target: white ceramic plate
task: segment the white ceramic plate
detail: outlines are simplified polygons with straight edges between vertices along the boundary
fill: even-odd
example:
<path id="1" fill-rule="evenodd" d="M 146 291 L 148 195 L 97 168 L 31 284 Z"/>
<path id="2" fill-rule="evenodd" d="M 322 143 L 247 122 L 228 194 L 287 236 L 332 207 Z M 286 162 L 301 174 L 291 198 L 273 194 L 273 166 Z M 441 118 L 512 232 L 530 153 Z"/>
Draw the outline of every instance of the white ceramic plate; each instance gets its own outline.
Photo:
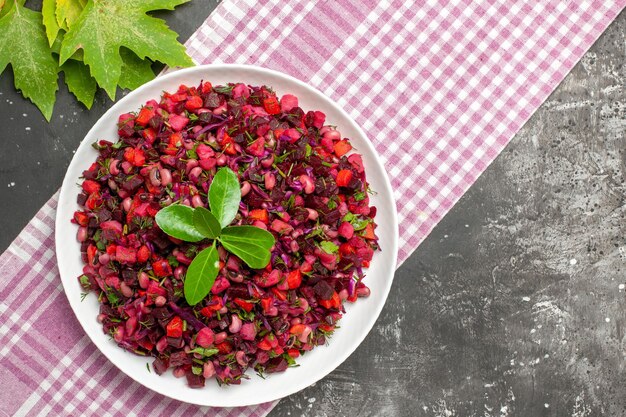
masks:
<path id="1" fill-rule="evenodd" d="M 124 97 L 105 113 L 88 133 L 76 151 L 64 179 L 59 200 L 56 222 L 56 250 L 59 269 L 66 295 L 73 310 L 86 333 L 105 356 L 124 373 L 150 389 L 177 400 L 200 405 L 226 407 L 252 405 L 278 399 L 296 392 L 318 381 L 339 366 L 360 344 L 373 326 L 382 309 L 391 286 L 396 266 L 398 235 L 397 215 L 390 182 L 374 148 L 364 133 L 348 115 L 332 101 L 317 90 L 294 78 L 278 72 L 258 67 L 239 65 L 207 65 L 177 71 L 153 80 Z M 249 380 L 244 380 L 241 385 L 220 387 L 210 379 L 202 390 L 187 387 L 185 378 L 178 379 L 173 376 L 171 370 L 161 376 L 148 372 L 145 365 L 153 359 L 140 357 L 124 351 L 105 335 L 96 319 L 100 308 L 95 295 L 91 294 L 81 302 L 81 288 L 76 279 L 82 272 L 80 245 L 75 238 L 77 227 L 69 222 L 77 208 L 76 199 L 79 189 L 76 185 L 81 174 L 98 157 L 91 145 L 97 140 L 106 139 L 113 142 L 117 140 L 116 118 L 122 113 L 137 110 L 149 99 L 158 99 L 163 91 L 175 91 L 180 84 L 195 86 L 206 79 L 215 85 L 231 82 L 242 82 L 252 85 L 267 85 L 273 87 L 279 96 L 290 92 L 298 97 L 300 106 L 305 110 L 322 110 L 326 115 L 327 123 L 337 125 L 344 137 L 350 138 L 354 146 L 363 157 L 367 178 L 373 190 L 377 192 L 371 199 L 371 204 L 377 207 L 377 233 L 382 251 L 376 253 L 367 274 L 365 282 L 371 289 L 371 296 L 348 306 L 340 327 L 326 346 L 320 346 L 298 359 L 299 366 L 278 374 L 273 374 L 263 380 L 252 371 L 248 371 Z"/>

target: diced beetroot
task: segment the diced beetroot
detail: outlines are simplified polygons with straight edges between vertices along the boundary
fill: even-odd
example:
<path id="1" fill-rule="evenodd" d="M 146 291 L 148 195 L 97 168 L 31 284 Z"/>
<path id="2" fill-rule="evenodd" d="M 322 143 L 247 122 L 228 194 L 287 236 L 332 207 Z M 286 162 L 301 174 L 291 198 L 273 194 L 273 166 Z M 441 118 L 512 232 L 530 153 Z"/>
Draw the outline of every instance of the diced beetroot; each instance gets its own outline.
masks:
<path id="1" fill-rule="evenodd" d="M 137 252 L 137 261 L 141 263 L 145 263 L 149 258 L 151 254 L 150 250 L 146 245 L 142 245 Z"/>
<path id="2" fill-rule="evenodd" d="M 282 275 L 280 270 L 274 269 L 268 274 L 261 274 L 255 275 L 254 280 L 256 284 L 263 288 L 268 288 L 273 286 L 277 284 L 281 279 Z"/>
<path id="3" fill-rule="evenodd" d="M 186 117 L 175 114 L 171 114 L 168 121 L 173 130 L 177 132 L 182 130 L 186 127 L 190 120 Z"/>
<path id="4" fill-rule="evenodd" d="M 137 262 L 136 250 L 132 248 L 128 248 L 121 246 L 116 246 L 116 254 L 115 256 L 117 261 L 124 264 L 133 264 Z"/>
<path id="5" fill-rule="evenodd" d="M 117 240 L 117 239 L 121 238 L 123 231 L 123 227 L 121 223 L 115 220 L 111 220 L 100 223 L 100 227 L 102 230 L 103 236 L 106 240 L 111 241 Z"/>
<path id="6" fill-rule="evenodd" d="M 150 203 L 142 203 L 138 205 L 137 205 L 134 210 L 133 212 L 134 216 L 141 217 L 148 215 L 149 207 L 150 209 Z"/>
<path id="7" fill-rule="evenodd" d="M 123 138 L 128 138 L 132 136 L 134 132 L 134 122 L 135 116 L 131 113 L 126 113 L 119 116 L 118 121 L 118 135 Z"/>
<path id="8" fill-rule="evenodd" d="M 319 111 L 314 111 L 314 115 L 313 126 L 316 128 L 321 129 L 324 125 L 326 117 L 326 116 L 323 112 Z"/>
<path id="9" fill-rule="evenodd" d="M 217 159 L 215 158 L 209 158 L 205 159 L 201 159 L 199 162 L 200 167 L 204 170 L 210 170 L 216 166 L 217 164 Z"/>
<path id="10" fill-rule="evenodd" d="M 196 344 L 204 348 L 208 348 L 213 345 L 215 335 L 213 331 L 207 327 L 201 329 L 198 333 L 196 337 Z"/>
<path id="11" fill-rule="evenodd" d="M 165 373 L 169 367 L 169 361 L 167 357 L 157 357 L 153 362 L 152 364 L 156 374 L 161 375 Z"/>
<path id="12" fill-rule="evenodd" d="M 298 129 L 292 128 L 285 130 L 284 134 L 288 136 L 294 141 L 298 139 L 302 136 L 301 132 Z"/>
<path id="13" fill-rule="evenodd" d="M 354 227 L 348 222 L 342 222 L 338 229 L 338 234 L 346 239 L 351 239 L 354 233 Z"/>
<path id="14" fill-rule="evenodd" d="M 205 379 L 203 375 L 196 375 L 191 372 L 187 372 L 185 375 L 186 379 L 187 379 L 187 383 L 190 388 L 201 388 L 205 386 Z"/>
<path id="15" fill-rule="evenodd" d="M 293 227 L 289 224 L 281 220 L 277 219 L 274 219 L 271 225 L 271 229 L 281 234 L 291 233 L 293 231 Z"/>
<path id="16" fill-rule="evenodd" d="M 361 155 L 357 154 L 353 154 L 348 157 L 348 162 L 355 168 L 357 172 L 362 173 L 364 172 L 364 168 L 362 159 Z"/>
<path id="17" fill-rule="evenodd" d="M 219 294 L 226 290 L 226 289 L 230 287 L 230 282 L 225 277 L 221 276 L 215 280 L 215 281 L 211 290 L 212 294 Z"/>
<path id="18" fill-rule="evenodd" d="M 265 141 L 263 137 L 260 137 L 250 144 L 247 148 L 247 152 L 252 155 L 257 156 L 262 156 L 264 151 Z"/>
<path id="19" fill-rule="evenodd" d="M 108 287 L 118 290 L 120 289 L 120 282 L 119 277 L 115 276 L 116 275 L 112 275 L 105 278 L 105 282 Z"/>
<path id="20" fill-rule="evenodd" d="M 233 96 L 233 98 L 237 98 L 241 97 L 248 98 L 250 95 L 250 91 L 247 85 L 242 83 L 239 83 L 234 87 L 232 92 Z"/>
<path id="21" fill-rule="evenodd" d="M 215 151 L 209 146 L 203 143 L 201 143 L 196 147 L 196 152 L 198 156 L 201 160 L 213 157 L 215 156 Z"/>
<path id="22" fill-rule="evenodd" d="M 159 285 L 160 284 L 152 280 L 150 280 L 146 293 L 147 294 L 154 297 L 161 296 L 167 296 L 167 290 Z"/>
<path id="23" fill-rule="evenodd" d="M 280 101 L 281 109 L 281 111 L 287 113 L 291 110 L 296 107 L 298 107 L 298 98 L 295 96 L 290 94 L 287 94 L 283 95 Z"/>

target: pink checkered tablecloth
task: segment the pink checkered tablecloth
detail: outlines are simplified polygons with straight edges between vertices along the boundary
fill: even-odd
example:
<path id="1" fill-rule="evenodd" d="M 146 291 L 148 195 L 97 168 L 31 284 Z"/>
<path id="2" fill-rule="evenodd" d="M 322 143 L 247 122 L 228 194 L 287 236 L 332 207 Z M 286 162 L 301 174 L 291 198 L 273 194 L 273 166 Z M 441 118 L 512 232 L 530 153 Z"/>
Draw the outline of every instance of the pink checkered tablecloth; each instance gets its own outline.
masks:
<path id="1" fill-rule="evenodd" d="M 185 44 L 196 63 L 249 63 L 280 70 L 312 84 L 344 107 L 368 134 L 385 163 L 395 191 L 400 221 L 400 263 L 406 259 L 500 152 L 626 4 L 626 0 L 600 1 L 451 0 L 447 1 L 311 1 L 225 0 Z M 56 194 L 40 211 L 0 258 L 0 385 L 0 415 L 92 415 L 105 416 L 160 415 L 265 416 L 275 403 L 237 409 L 216 409 L 184 404 L 155 394 L 121 373 L 98 352 L 75 320 L 63 292 L 55 261 L 53 237 Z"/>

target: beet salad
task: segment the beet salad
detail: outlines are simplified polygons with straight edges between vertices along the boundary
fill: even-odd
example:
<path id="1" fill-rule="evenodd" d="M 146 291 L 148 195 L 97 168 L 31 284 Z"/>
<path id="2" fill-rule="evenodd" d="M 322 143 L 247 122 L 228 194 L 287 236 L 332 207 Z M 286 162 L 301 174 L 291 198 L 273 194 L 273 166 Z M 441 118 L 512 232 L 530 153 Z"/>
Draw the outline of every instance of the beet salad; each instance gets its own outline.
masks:
<path id="1" fill-rule="evenodd" d="M 97 320 L 118 345 L 129 352 L 154 358 L 150 372 L 161 374 L 171 369 L 176 377 L 185 377 L 190 387 L 201 387 L 212 377 L 220 384 L 239 384 L 250 367 L 261 376 L 297 366 L 297 358 L 318 345 L 327 343 L 345 311 L 344 305 L 371 294 L 362 278 L 377 248 L 375 208 L 369 205 L 369 190 L 362 159 L 338 130 L 326 123 L 324 112 L 300 109 L 297 97 L 287 94 L 279 98 L 271 88 L 234 83 L 217 86 L 205 81 L 195 88 L 182 85 L 174 93 L 164 92 L 159 101 L 149 100 L 138 112 L 119 115 L 117 143 L 101 140 L 94 144 L 100 155 L 83 175 L 77 210 L 72 221 L 78 225 L 77 237 L 85 266 L 78 280 L 86 293 L 95 292 L 101 307 Z M 171 232 L 168 228 L 190 235 L 193 239 Z M 194 223 L 202 234 L 193 236 Z"/>

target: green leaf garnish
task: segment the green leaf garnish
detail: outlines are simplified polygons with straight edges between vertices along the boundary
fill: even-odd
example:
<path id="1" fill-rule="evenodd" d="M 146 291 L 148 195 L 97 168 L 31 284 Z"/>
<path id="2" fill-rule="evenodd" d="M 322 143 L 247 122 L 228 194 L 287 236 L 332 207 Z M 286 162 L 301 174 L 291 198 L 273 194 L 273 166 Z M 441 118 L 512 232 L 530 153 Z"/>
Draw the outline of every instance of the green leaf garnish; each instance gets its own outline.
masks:
<path id="1" fill-rule="evenodd" d="M 235 217 L 238 211 L 241 198 L 241 194 L 239 182 L 236 175 L 231 169 L 225 168 L 221 168 L 217 172 L 210 186 L 208 195 L 209 199 L 209 203 L 211 211 L 222 227 L 228 226 Z"/>
<path id="2" fill-rule="evenodd" d="M 190 242 L 198 242 L 206 237 L 194 227 L 194 208 L 180 204 L 173 204 L 160 210 L 155 217 L 157 224 L 165 233 L 175 238 Z"/>
<path id="3" fill-rule="evenodd" d="M 198 353 L 205 357 L 209 357 L 219 353 L 219 349 L 211 349 L 207 348 L 197 347 L 193 349 L 188 353 Z"/>
<path id="4" fill-rule="evenodd" d="M 258 227 L 246 225 L 223 227 L 231 223 L 238 211 L 241 198 L 240 187 L 236 174 L 228 168 L 222 168 L 217 172 L 209 189 L 209 201 L 213 212 L 201 207 L 193 208 L 180 204 L 174 204 L 160 210 L 155 217 L 157 224 L 165 233 L 176 238 L 190 242 L 197 242 L 206 238 L 215 239 L 212 246 L 203 250 L 195 256 L 186 273 L 184 281 L 184 294 L 188 304 L 195 305 L 208 295 L 219 272 L 219 258 L 216 245 L 218 240 L 225 249 L 237 256 L 251 268 L 258 269 L 264 268 L 269 263 L 271 255 L 270 250 L 275 243 L 275 238 L 271 233 Z M 192 257 L 195 253 L 195 248 L 192 253 L 185 256 Z"/>
<path id="5" fill-rule="evenodd" d="M 265 267 L 268 263 L 270 259 L 270 249 L 276 241 L 270 232 L 254 226 L 231 226 L 223 229 L 219 240 L 226 249 L 237 256 L 247 264 L 250 268 L 259 269 Z"/>
<path id="6" fill-rule="evenodd" d="M 193 222 L 196 229 L 198 231 L 206 237 L 212 239 L 217 238 L 220 234 L 222 228 L 219 222 L 213 214 L 208 210 L 202 207 L 198 207 L 194 209 L 193 216 Z"/>
<path id="7" fill-rule="evenodd" d="M 320 246 L 325 252 L 330 254 L 337 253 L 339 249 L 339 247 L 333 243 L 329 241 L 321 241 Z"/>
<path id="8" fill-rule="evenodd" d="M 185 279 L 184 286 L 184 295 L 189 305 L 195 305 L 208 295 L 214 283 L 219 271 L 219 258 L 215 242 L 212 246 L 201 251 L 193 260 L 189 266 Z"/>

